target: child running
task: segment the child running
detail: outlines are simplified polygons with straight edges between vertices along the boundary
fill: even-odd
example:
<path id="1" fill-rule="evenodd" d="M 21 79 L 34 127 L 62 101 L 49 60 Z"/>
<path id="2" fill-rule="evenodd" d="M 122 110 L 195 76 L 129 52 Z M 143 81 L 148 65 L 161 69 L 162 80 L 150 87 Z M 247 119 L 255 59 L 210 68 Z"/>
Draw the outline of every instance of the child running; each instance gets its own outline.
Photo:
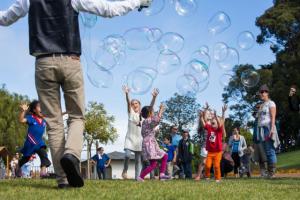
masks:
<path id="1" fill-rule="evenodd" d="M 28 162 L 33 154 L 37 153 L 40 158 L 41 164 L 41 168 L 40 177 L 47 177 L 46 168 L 52 165 L 48 158 L 46 149 L 46 145 L 42 138 L 45 131 L 46 123 L 41 112 L 40 104 L 39 101 L 34 100 L 34 101 L 30 103 L 29 108 L 27 104 L 22 104 L 20 107 L 21 111 L 19 115 L 19 123 L 23 123 L 28 125 L 28 129 L 26 139 L 23 147 L 21 151 L 23 155 L 18 164 L 18 169 L 20 169 L 24 164 Z M 26 115 L 27 110 L 28 114 Z"/>
<path id="2" fill-rule="evenodd" d="M 158 115 L 154 116 L 153 108 L 150 106 L 146 106 L 142 108 L 141 114 L 144 119 L 145 119 L 142 123 L 142 135 L 143 139 L 142 146 L 142 150 L 143 158 L 150 161 L 150 165 L 142 171 L 140 175 L 137 179 L 139 181 L 143 182 L 146 175 L 148 174 L 155 169 L 157 165 L 157 161 L 161 159 L 160 174 L 160 180 L 166 180 L 170 179 L 170 176 L 165 175 L 166 168 L 167 166 L 168 154 L 161 149 L 160 148 L 155 137 L 155 128 L 158 126 L 164 110 L 164 107 L 162 103 L 159 110 Z"/>
<path id="3" fill-rule="evenodd" d="M 204 112 L 201 112 L 201 122 L 204 128 L 205 128 L 207 132 L 206 147 L 207 152 L 208 150 L 207 158 L 205 164 L 205 176 L 208 181 L 210 178 L 210 173 L 212 165 L 213 163 L 216 182 L 219 183 L 221 179 L 221 173 L 220 164 L 222 157 L 222 147 L 223 127 L 223 120 L 220 120 L 217 115 L 215 111 L 214 113 L 212 121 L 211 119 L 211 124 L 207 123 L 204 117 Z"/>

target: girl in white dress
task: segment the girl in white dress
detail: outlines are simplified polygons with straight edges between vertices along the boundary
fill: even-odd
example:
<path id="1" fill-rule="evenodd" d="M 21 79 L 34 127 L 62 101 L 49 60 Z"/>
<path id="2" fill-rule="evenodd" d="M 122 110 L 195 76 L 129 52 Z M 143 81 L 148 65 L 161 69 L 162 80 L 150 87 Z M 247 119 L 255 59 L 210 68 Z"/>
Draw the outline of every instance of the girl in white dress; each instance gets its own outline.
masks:
<path id="1" fill-rule="evenodd" d="M 135 179 L 137 179 L 139 175 L 142 168 L 141 156 L 142 148 L 142 141 L 143 139 L 141 133 L 141 119 L 140 115 L 141 109 L 141 104 L 139 100 L 135 99 L 130 100 L 129 94 L 130 90 L 127 86 L 123 86 L 123 90 L 126 96 L 127 107 L 128 117 L 128 128 L 127 133 L 125 139 L 125 143 L 124 147 L 125 153 L 124 166 L 122 174 L 123 179 L 127 179 L 127 174 L 130 157 L 132 151 L 135 155 Z M 151 105 L 149 106 L 153 107 L 155 103 L 156 98 L 159 93 L 159 89 L 154 89 L 152 93 L 152 97 Z"/>

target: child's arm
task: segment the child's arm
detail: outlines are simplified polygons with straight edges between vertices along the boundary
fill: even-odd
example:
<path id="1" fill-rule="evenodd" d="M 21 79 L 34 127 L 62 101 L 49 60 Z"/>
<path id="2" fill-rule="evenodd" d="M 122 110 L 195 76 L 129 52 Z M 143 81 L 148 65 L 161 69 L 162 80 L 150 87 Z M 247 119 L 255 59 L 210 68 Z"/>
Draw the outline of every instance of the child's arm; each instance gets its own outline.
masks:
<path id="1" fill-rule="evenodd" d="M 109 167 L 111 162 L 111 158 L 110 157 L 105 167 Z"/>
<path id="2" fill-rule="evenodd" d="M 164 104 L 161 103 L 159 110 L 158 117 L 161 118 L 163 114 L 165 108 Z"/>
<path id="3" fill-rule="evenodd" d="M 130 90 L 127 86 L 123 86 L 123 90 L 125 94 L 126 98 L 127 106 L 127 110 L 129 114 L 131 112 L 131 108 L 129 94 Z"/>
<path id="4" fill-rule="evenodd" d="M 156 88 L 155 87 L 152 93 L 152 100 L 151 101 L 150 106 L 153 110 L 154 104 L 155 106 L 156 97 L 158 96 L 159 92 L 160 91 Z"/>
<path id="5" fill-rule="evenodd" d="M 19 122 L 22 123 L 27 123 L 27 119 L 25 118 L 25 114 L 28 109 L 28 105 L 25 103 L 26 104 L 21 104 L 20 107 L 21 110 L 19 114 Z"/>
<path id="6" fill-rule="evenodd" d="M 223 131 L 223 138 L 226 138 L 227 135 L 225 127 L 225 119 L 226 121 L 225 114 L 226 112 L 228 107 L 227 106 L 225 103 L 224 106 L 222 108 L 222 117 Z"/>
<path id="7" fill-rule="evenodd" d="M 177 153 L 175 149 L 174 152 L 174 157 L 172 161 L 174 163 L 176 163 Z"/>
<path id="8" fill-rule="evenodd" d="M 204 112 L 206 111 L 200 111 L 200 122 L 203 127 L 206 125 L 206 121 L 204 117 Z"/>

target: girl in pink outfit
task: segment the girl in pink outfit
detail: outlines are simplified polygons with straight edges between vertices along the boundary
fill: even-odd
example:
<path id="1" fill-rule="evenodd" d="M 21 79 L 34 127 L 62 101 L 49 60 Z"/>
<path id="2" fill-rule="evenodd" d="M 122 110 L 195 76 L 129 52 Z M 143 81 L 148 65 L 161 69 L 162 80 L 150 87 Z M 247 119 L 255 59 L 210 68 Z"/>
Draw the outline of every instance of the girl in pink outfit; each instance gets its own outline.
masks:
<path id="1" fill-rule="evenodd" d="M 155 137 L 155 128 L 159 125 L 160 119 L 162 116 L 164 108 L 164 107 L 161 103 L 158 115 L 154 116 L 153 108 L 150 106 L 146 106 L 142 108 L 141 114 L 144 119 L 145 119 L 142 124 L 142 135 L 143 139 L 142 146 L 142 154 L 144 159 L 150 161 L 150 165 L 145 169 L 143 170 L 137 180 L 140 181 L 144 181 L 144 177 L 156 168 L 157 164 L 157 161 L 161 159 L 160 174 L 160 180 L 165 180 L 170 179 L 170 177 L 165 175 L 166 168 L 167 164 L 168 154 L 161 149 L 160 148 Z"/>

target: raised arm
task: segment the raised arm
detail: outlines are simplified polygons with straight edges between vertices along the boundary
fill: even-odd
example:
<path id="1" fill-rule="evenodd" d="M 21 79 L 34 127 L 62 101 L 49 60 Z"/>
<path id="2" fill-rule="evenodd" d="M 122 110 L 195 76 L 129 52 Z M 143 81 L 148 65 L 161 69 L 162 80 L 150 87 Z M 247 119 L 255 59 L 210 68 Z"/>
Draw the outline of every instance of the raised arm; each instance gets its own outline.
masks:
<path id="1" fill-rule="evenodd" d="M 19 121 L 21 123 L 27 123 L 27 119 L 25 118 L 25 114 L 28 109 L 28 105 L 25 103 L 26 104 L 21 104 L 20 106 Z"/>
<path id="2" fill-rule="evenodd" d="M 223 131 L 223 138 L 226 138 L 227 135 L 225 127 L 225 122 L 226 118 L 225 115 L 228 107 L 225 103 L 224 106 L 222 108 L 222 117 Z"/>
<path id="3" fill-rule="evenodd" d="M 152 0 L 130 0 L 118 1 L 98 0 L 72 0 L 72 5 L 75 10 L 79 12 L 79 11 L 88 12 L 99 16 L 111 18 L 111 17 L 124 15 L 133 10 L 142 7 L 147 7 L 151 5 Z"/>
<path id="4" fill-rule="evenodd" d="M 155 104 L 156 99 L 159 93 L 159 90 L 156 88 L 154 88 L 152 94 L 152 99 L 150 105 L 152 109 L 153 109 L 153 108 Z"/>
<path id="5" fill-rule="evenodd" d="M 28 13 L 29 7 L 29 0 L 18 0 L 13 4 L 5 11 L 0 11 L 0 25 L 3 26 L 8 26 L 12 24 L 18 20 L 19 19 L 23 17 Z"/>
<path id="6" fill-rule="evenodd" d="M 200 114 L 199 118 L 200 124 L 201 122 L 202 127 L 204 127 L 206 123 L 205 116 L 204 118 L 205 113 L 204 112 L 206 111 L 200 111 L 199 116 Z"/>
<path id="7" fill-rule="evenodd" d="M 163 105 L 161 102 L 158 115 L 159 117 L 160 118 L 161 118 L 165 109 L 164 103 Z"/>
<path id="8" fill-rule="evenodd" d="M 127 106 L 127 110 L 129 114 L 131 111 L 131 107 L 129 95 L 130 90 L 127 86 L 123 86 L 123 90 L 125 94 Z"/>

